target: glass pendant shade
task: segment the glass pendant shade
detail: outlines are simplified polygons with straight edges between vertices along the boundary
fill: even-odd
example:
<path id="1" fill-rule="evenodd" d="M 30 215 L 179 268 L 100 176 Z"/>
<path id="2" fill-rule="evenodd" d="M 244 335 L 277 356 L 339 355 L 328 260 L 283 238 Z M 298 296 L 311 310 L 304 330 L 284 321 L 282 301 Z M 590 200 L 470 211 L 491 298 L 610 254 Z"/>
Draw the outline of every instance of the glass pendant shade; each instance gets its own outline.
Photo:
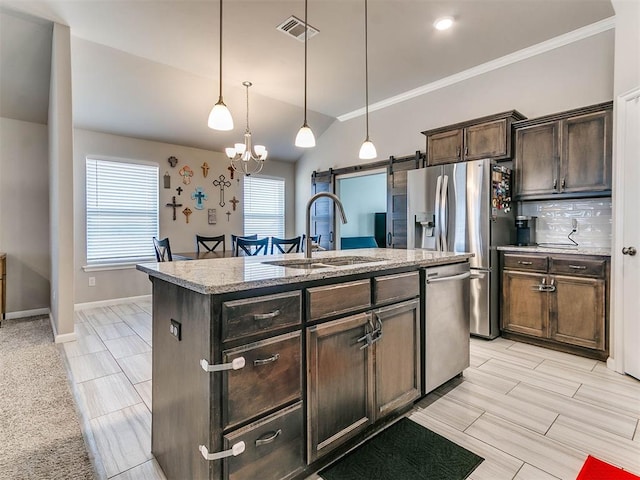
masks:
<path id="1" fill-rule="evenodd" d="M 305 123 L 298 132 L 296 136 L 295 142 L 295 146 L 304 148 L 308 148 L 315 147 L 316 144 L 315 137 L 310 127 Z"/>
<path id="2" fill-rule="evenodd" d="M 215 130 L 226 131 L 233 130 L 234 126 L 233 119 L 229 110 L 222 100 L 221 98 L 214 106 L 211 111 L 208 118 L 208 127 Z"/>
<path id="3" fill-rule="evenodd" d="M 375 147 L 373 143 L 367 138 L 362 145 L 359 152 L 359 159 L 373 159 L 377 157 L 377 152 Z"/>

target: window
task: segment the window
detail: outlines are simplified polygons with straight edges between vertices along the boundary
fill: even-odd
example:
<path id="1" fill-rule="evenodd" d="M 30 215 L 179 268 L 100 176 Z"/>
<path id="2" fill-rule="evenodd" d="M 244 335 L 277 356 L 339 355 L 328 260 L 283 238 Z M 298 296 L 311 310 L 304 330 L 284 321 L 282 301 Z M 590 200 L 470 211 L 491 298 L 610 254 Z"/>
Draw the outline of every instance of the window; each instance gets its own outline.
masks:
<path id="1" fill-rule="evenodd" d="M 152 237 L 158 236 L 159 228 L 159 169 L 157 165 L 86 158 L 86 205 L 87 223 L 86 228 L 88 264 L 122 263 L 134 262 L 155 257 Z"/>
<path id="2" fill-rule="evenodd" d="M 284 190 L 285 184 L 284 179 L 276 178 L 249 176 L 244 176 L 244 235 L 256 234 L 260 237 L 269 236 L 284 237 L 285 227 L 285 211 Z"/>

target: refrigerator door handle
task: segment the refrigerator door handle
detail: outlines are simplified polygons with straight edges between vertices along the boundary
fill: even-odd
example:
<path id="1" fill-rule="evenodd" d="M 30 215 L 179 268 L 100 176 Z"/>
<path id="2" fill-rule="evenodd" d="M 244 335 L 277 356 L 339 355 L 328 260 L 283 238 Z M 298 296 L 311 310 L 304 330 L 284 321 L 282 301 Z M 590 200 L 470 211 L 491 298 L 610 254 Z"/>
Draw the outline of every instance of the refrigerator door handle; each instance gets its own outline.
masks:
<path id="1" fill-rule="evenodd" d="M 442 179 L 442 175 L 438 175 L 436 183 L 435 200 L 435 251 L 442 251 L 441 244 L 441 230 L 442 226 L 441 213 L 441 197 Z"/>
<path id="2" fill-rule="evenodd" d="M 441 239 L 441 251 L 448 251 L 448 234 L 447 230 L 448 218 L 448 207 L 447 203 L 448 189 L 448 175 L 444 175 L 442 184 L 441 189 L 441 196 L 440 207 L 441 211 L 440 216 L 441 227 L 440 231 Z"/>

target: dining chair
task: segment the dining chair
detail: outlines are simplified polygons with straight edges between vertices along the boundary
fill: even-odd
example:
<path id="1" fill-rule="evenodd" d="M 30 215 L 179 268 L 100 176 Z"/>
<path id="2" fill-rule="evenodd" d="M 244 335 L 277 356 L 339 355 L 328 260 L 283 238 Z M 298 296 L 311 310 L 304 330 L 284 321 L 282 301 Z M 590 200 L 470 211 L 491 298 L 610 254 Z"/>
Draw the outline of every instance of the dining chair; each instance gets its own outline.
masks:
<path id="1" fill-rule="evenodd" d="M 160 239 L 160 240 L 153 236 L 153 240 L 156 258 L 158 262 L 173 261 L 170 245 L 169 238 Z"/>
<path id="2" fill-rule="evenodd" d="M 271 248 L 270 253 L 273 254 L 274 252 L 274 246 L 281 253 L 297 253 L 300 251 L 301 235 L 296 237 L 287 239 L 283 239 L 275 237 L 271 237 Z"/>
<path id="3" fill-rule="evenodd" d="M 247 235 L 237 235 L 231 234 L 231 249 L 234 255 L 236 255 L 236 247 L 237 239 L 239 238 L 252 239 L 254 240 L 258 238 L 257 234 Z"/>
<path id="4" fill-rule="evenodd" d="M 267 255 L 267 253 L 269 242 L 269 237 L 265 237 L 260 239 L 250 239 L 243 237 L 238 237 L 236 240 L 236 246 L 235 255 L 238 256 L 242 255 L 243 256 Z"/>
<path id="5" fill-rule="evenodd" d="M 201 246 L 208 252 L 214 252 L 221 244 L 222 250 L 225 253 L 226 249 L 225 235 L 224 234 L 217 236 L 204 236 L 196 234 L 196 245 L 197 253 L 200 253 Z"/>
<path id="6" fill-rule="evenodd" d="M 313 244 L 319 245 L 321 237 L 321 234 L 313 236 L 313 235 L 310 237 Z M 303 253 L 306 245 L 306 233 L 302 235 L 301 248 L 301 250 Z"/>

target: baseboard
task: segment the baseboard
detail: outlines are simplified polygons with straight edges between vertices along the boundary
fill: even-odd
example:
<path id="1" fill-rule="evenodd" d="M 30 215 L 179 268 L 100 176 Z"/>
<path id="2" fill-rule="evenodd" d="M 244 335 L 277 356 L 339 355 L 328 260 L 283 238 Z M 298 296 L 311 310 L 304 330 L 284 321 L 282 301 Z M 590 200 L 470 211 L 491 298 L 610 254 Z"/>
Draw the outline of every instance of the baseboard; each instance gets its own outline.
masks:
<path id="1" fill-rule="evenodd" d="M 74 305 L 74 310 L 76 311 L 86 309 L 102 307 L 121 304 L 128 303 L 145 300 L 145 301 L 153 299 L 151 294 L 139 296 L 113 299 L 92 302 L 80 303 Z"/>
<path id="2" fill-rule="evenodd" d="M 42 315 L 50 315 L 50 308 L 39 308 L 41 309 L 25 310 L 26 311 L 7 312 L 5 315 L 5 319 L 9 320 L 10 319 L 16 319 L 35 316 Z"/>
<path id="3" fill-rule="evenodd" d="M 74 341 L 78 339 L 75 332 L 75 325 L 73 333 L 63 334 L 58 334 L 55 323 L 50 312 L 49 314 L 49 318 L 54 338 L 54 343 L 64 343 Z"/>

